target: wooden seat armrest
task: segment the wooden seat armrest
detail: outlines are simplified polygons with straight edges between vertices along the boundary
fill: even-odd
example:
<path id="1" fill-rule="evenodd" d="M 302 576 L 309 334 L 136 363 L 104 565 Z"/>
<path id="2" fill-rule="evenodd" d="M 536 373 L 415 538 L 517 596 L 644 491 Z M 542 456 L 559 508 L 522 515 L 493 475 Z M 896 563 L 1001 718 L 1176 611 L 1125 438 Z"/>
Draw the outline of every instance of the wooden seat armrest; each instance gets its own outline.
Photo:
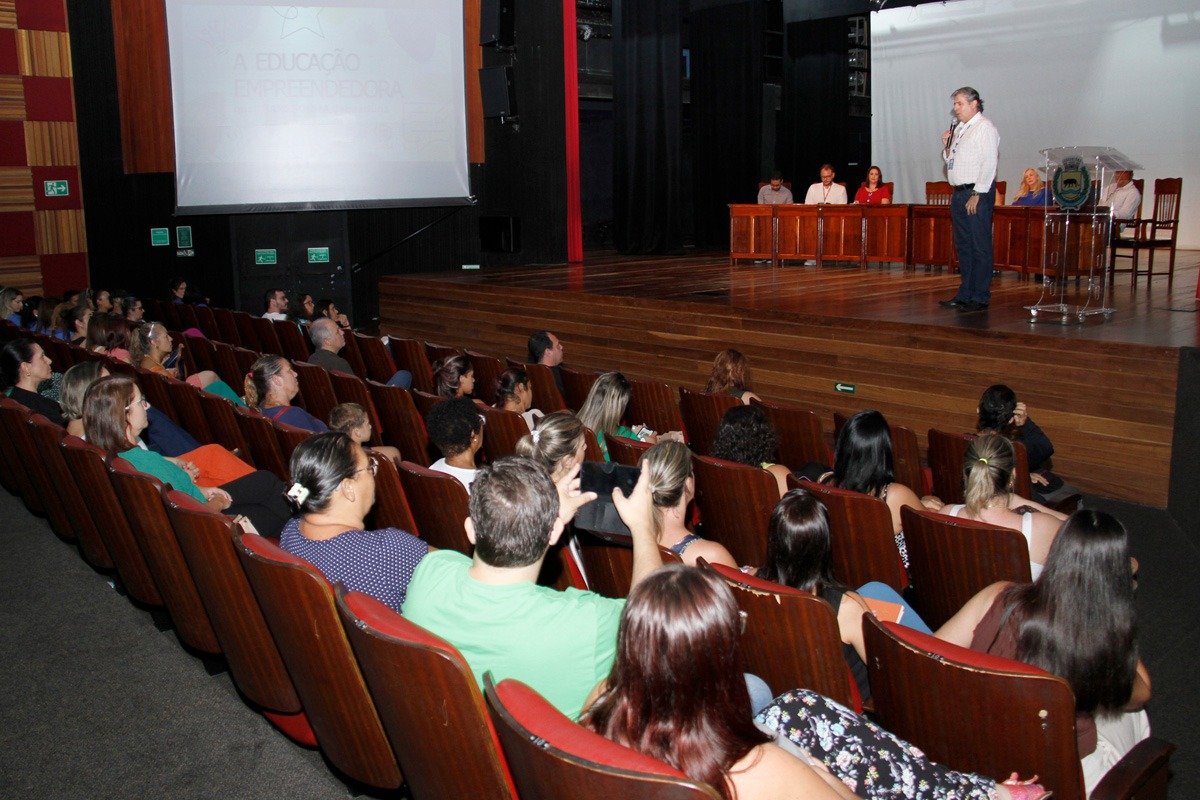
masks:
<path id="1" fill-rule="evenodd" d="M 1169 759 L 1177 746 L 1164 740 L 1152 736 L 1139 743 L 1116 764 L 1111 768 L 1090 795 L 1090 800 L 1117 800 L 1135 797 L 1165 797 L 1167 781 L 1169 777 Z"/>

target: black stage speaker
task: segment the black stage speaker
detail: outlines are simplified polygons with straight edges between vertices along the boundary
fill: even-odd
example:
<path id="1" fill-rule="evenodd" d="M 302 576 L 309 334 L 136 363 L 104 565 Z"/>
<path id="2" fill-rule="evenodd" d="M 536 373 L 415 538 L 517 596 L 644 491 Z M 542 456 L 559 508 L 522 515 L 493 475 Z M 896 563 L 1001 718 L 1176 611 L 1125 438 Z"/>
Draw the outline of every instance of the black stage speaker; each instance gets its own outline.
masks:
<path id="1" fill-rule="evenodd" d="M 515 0 L 481 0 L 480 15 L 480 46 L 494 45 L 500 48 L 512 48 L 515 43 L 514 8 Z"/>
<path id="2" fill-rule="evenodd" d="M 498 253 L 512 253 L 519 252 L 521 248 L 520 237 L 520 218 L 505 216 L 480 216 L 479 221 L 480 247 L 483 252 Z"/>
<path id="3" fill-rule="evenodd" d="M 1196 469 L 1200 461 L 1200 348 L 1185 347 L 1180 348 L 1168 499 L 1168 511 L 1180 527 L 1196 544 L 1200 544 L 1200 472 Z"/>
<path id="4" fill-rule="evenodd" d="M 484 118 L 511 117 L 516 116 L 517 112 L 513 68 L 509 66 L 481 68 L 479 73 L 483 112 Z"/>

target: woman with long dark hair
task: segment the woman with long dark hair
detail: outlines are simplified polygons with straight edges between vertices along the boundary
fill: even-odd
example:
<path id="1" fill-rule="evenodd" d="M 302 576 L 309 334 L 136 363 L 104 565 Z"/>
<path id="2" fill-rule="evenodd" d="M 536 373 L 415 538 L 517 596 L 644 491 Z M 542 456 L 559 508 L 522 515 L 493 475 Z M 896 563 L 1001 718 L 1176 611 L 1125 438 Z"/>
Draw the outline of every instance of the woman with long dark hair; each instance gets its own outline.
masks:
<path id="1" fill-rule="evenodd" d="M 854 415 L 845 424 L 837 437 L 833 470 L 822 477 L 820 482 L 870 495 L 885 502 L 891 514 L 894 535 L 904 566 L 908 566 L 907 549 L 902 530 L 900 511 L 905 506 L 916 509 L 927 508 L 938 512 L 943 505 L 938 498 L 930 496 L 921 498 L 909 487 L 895 481 L 890 431 L 886 420 L 879 411 L 865 410 Z"/>
<path id="2" fill-rule="evenodd" d="M 434 379 L 436 387 L 436 394 L 445 398 L 472 397 L 474 392 L 474 374 L 472 362 L 465 356 L 451 356 L 439 361 L 433 365 Z"/>
<path id="3" fill-rule="evenodd" d="M 775 463 L 778 456 L 778 438 L 773 424 L 760 406 L 744 405 L 730 408 L 721 419 L 710 453 L 715 457 L 766 470 L 775 478 L 781 498 L 788 491 L 787 478 L 791 471 L 786 465 Z"/>
<path id="4" fill-rule="evenodd" d="M 1136 637 L 1135 585 L 1126 529 L 1117 519 L 1103 512 L 1082 509 L 1071 516 L 1057 534 L 1039 578 L 1030 584 L 997 583 L 983 589 L 937 632 L 938 637 L 956 644 L 1032 664 L 1066 680 L 1074 692 L 1077 712 L 1076 729 L 1086 788 L 1089 794 L 1102 777 L 1133 745 L 1150 735 L 1149 721 L 1143 709 L 1151 694 L 1150 676 L 1139 658 Z"/>
<path id="5" fill-rule="evenodd" d="M 39 386 L 44 382 L 52 379 L 52 362 L 39 344 L 29 338 L 19 338 L 8 341 L 0 351 L 0 389 L 9 397 L 25 406 L 35 413 L 42 414 L 50 421 L 64 427 L 66 419 L 59 404 L 38 392 Z"/>

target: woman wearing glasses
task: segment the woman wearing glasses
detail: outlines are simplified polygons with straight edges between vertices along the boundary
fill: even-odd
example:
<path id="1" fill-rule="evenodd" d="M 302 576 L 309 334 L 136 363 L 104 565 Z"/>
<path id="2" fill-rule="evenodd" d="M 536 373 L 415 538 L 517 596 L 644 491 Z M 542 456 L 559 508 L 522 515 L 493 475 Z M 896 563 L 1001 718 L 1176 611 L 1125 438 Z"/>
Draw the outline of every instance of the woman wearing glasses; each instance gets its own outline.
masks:
<path id="1" fill-rule="evenodd" d="M 295 448 L 290 461 L 290 472 L 294 481 L 287 493 L 301 514 L 285 524 L 280 536 L 280 547 L 311 563 L 331 582 L 343 582 L 349 590 L 362 592 L 399 611 L 405 598 L 408 583 L 418 563 L 432 549 L 415 536 L 395 528 L 365 530 L 365 519 L 375 501 L 375 462 L 345 433 L 333 431 L 308 437 Z"/>
<path id="2" fill-rule="evenodd" d="M 214 510 L 232 516 L 245 516 L 256 531 L 265 536 L 276 537 L 290 515 L 282 482 L 271 472 L 258 470 L 217 487 L 199 487 L 185 468 L 146 447 L 140 438 L 148 425 L 148 402 L 135 382 L 127 376 L 113 375 L 99 379 L 87 390 L 83 404 L 83 424 L 87 441 L 114 456 L 121 457 L 140 471 L 146 473 Z"/>

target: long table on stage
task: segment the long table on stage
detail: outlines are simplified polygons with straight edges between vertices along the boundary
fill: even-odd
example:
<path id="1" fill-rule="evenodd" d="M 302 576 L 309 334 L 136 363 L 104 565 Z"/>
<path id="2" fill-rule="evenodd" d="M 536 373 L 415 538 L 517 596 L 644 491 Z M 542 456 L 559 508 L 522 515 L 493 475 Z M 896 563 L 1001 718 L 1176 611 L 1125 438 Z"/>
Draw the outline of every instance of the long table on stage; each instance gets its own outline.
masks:
<path id="1" fill-rule="evenodd" d="M 801 260 L 871 263 L 886 262 L 956 268 L 956 262 L 949 205 L 778 205 L 730 204 L 730 263 L 742 260 L 769 261 L 774 265 Z M 1023 206 L 996 206 L 993 213 L 993 246 L 996 269 L 1042 275 L 1048 214 L 1046 208 Z M 1050 230 L 1051 239 L 1065 245 L 1062 275 L 1087 275 L 1091 263 L 1103 263 L 1104 252 L 1093 242 L 1091 217 L 1082 215 L 1067 227 L 1055 219 L 1063 215 L 1051 213 Z"/>

